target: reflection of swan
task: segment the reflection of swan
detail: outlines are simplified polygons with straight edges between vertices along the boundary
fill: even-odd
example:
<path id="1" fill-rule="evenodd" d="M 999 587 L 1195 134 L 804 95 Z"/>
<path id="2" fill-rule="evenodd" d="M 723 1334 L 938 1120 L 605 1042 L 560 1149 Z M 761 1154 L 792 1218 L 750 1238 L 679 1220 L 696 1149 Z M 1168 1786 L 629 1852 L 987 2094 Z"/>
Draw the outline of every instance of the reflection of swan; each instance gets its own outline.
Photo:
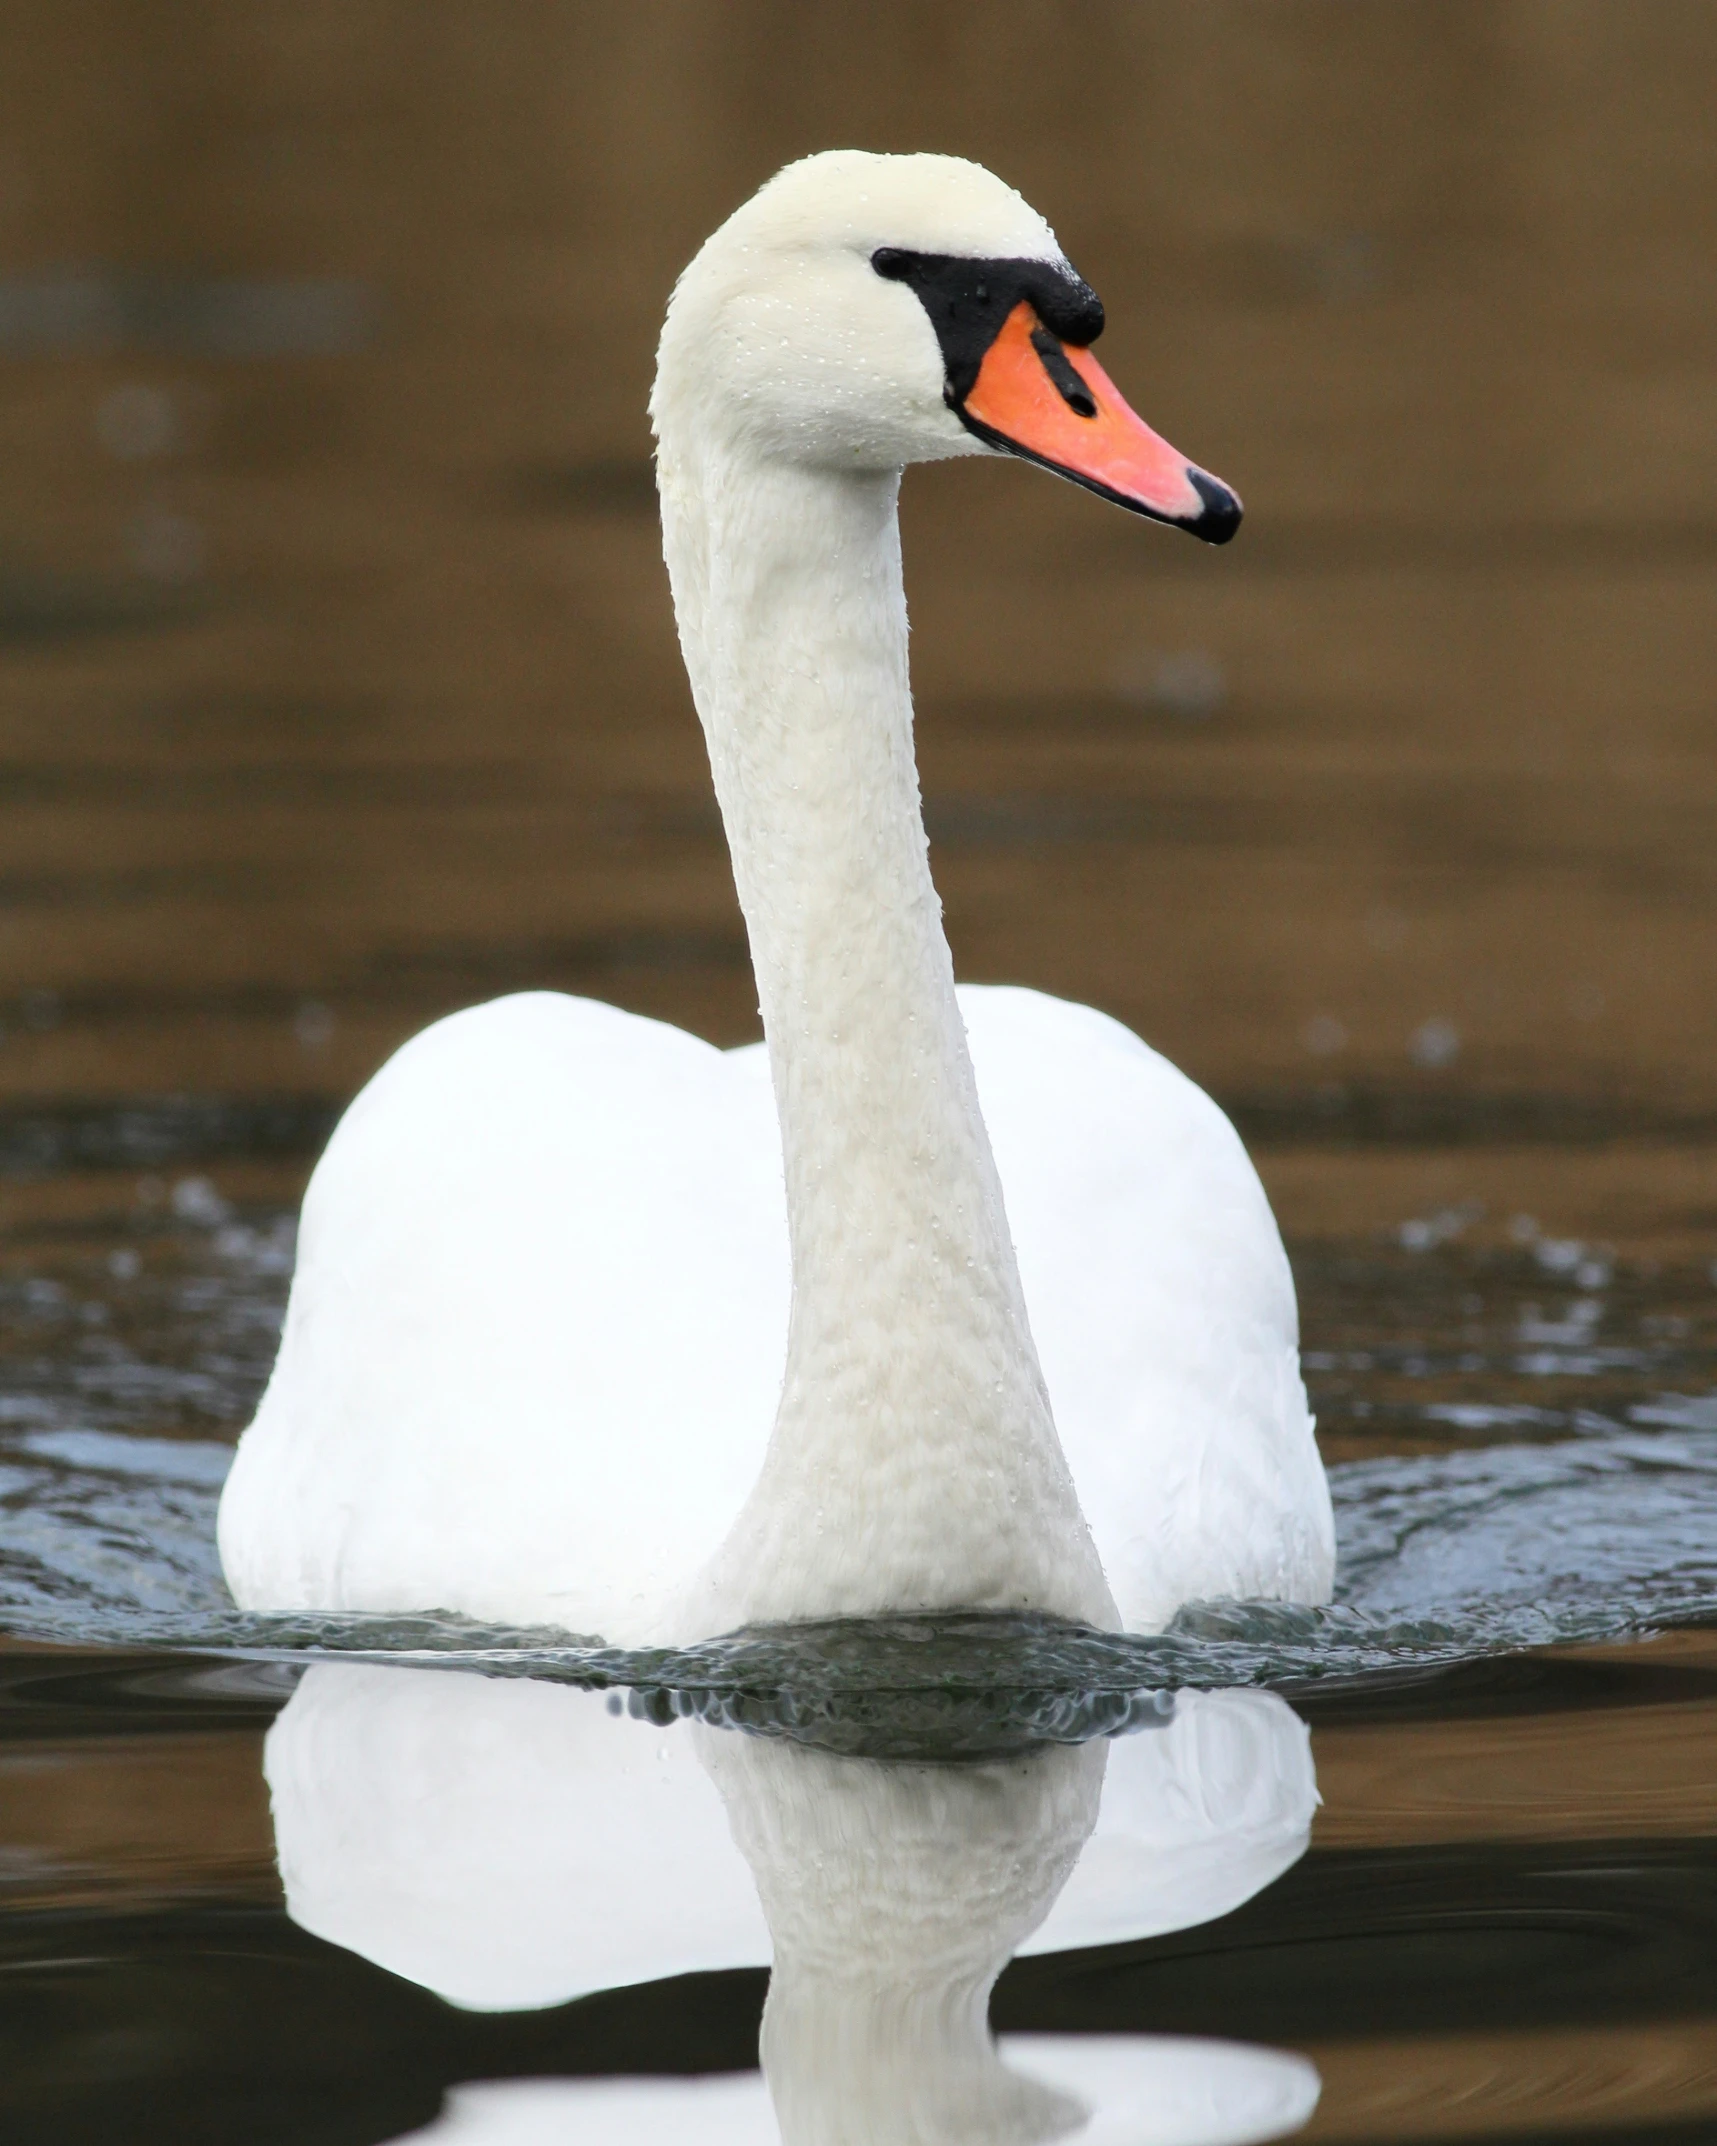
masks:
<path id="1" fill-rule="evenodd" d="M 988 1765 L 924 1766 L 837 1758 L 787 1742 L 611 1716 L 602 1694 L 457 1673 L 324 1663 L 312 1668 L 269 1734 L 266 1759 L 289 1911 L 313 1931 L 469 2006 L 541 2005 L 631 1979 L 775 1960 L 763 2038 L 770 2088 L 789 2142 L 871 2138 L 1035 2140 L 1058 2135 L 1080 2106 L 1100 2111 L 1082 2139 L 1120 2139 L 1263 2138 L 1303 2118 L 1317 2092 L 1309 2066 L 1270 2052 L 1152 2038 L 1012 2038 L 999 2060 L 985 2026 L 988 1990 L 1009 1952 L 1138 1937 L 1222 1914 L 1302 1852 L 1316 1795 L 1303 1726 L 1268 1693 L 1181 1694 L 1171 1723 L 1127 1737 Z M 626 2080 L 460 2089 L 435 2138 L 768 2139 L 776 2135 L 758 2082 Z M 829 2130 L 830 2110 L 871 2110 L 877 2129 Z M 987 2128 L 948 2129 L 981 2108 Z"/>
<path id="2" fill-rule="evenodd" d="M 653 406 L 672 593 L 751 938 L 781 1134 L 777 1147 L 761 1062 L 584 1000 L 526 995 L 451 1017 L 405 1046 L 351 1108 L 311 1183 L 280 1362 L 222 1499 L 221 1554 L 237 1599 L 261 1609 L 454 1609 L 631 1640 L 704 1634 L 750 1621 L 924 1607 L 1021 1607 L 1149 1629 L 1194 1595 L 1327 1596 L 1332 1525 L 1297 1366 L 1293 1286 L 1258 1178 L 1216 1106 L 1135 1038 L 1095 1012 L 1019 991 L 955 994 L 918 808 L 896 504 L 902 464 L 1005 447 L 1216 542 L 1233 533 L 1238 503 L 1138 422 L 1087 351 L 1102 312 L 1041 219 L 989 173 L 955 160 L 837 154 L 791 166 L 715 234 L 680 281 L 666 321 Z"/>
<path id="3" fill-rule="evenodd" d="M 303 1926 L 469 2008 L 514 2009 L 556 2004 L 603 1987 L 768 1961 L 769 1935 L 752 1876 L 701 1756 L 726 1747 L 609 1710 L 603 1694 L 552 1683 L 362 1664 L 314 1664 L 269 1732 L 265 1760 L 288 1910 Z M 1065 1950 L 1161 1934 L 1230 1912 L 1299 1858 L 1317 1797 L 1305 1727 L 1281 1700 L 1263 1691 L 1181 1692 L 1167 1723 L 1085 1750 L 1107 1756 L 1095 1829 L 1037 1935 L 1021 1929 L 1020 1950 Z M 878 1770 L 847 1760 L 857 1780 Z"/>
<path id="4" fill-rule="evenodd" d="M 552 2005 L 599 1988 L 768 1960 L 768 1936 L 750 1872 L 734 1848 L 721 1798 L 696 1758 L 687 1731 L 609 1714 L 603 1694 L 527 1680 L 327 1662 L 311 1667 L 269 1733 L 264 1757 L 289 1912 L 301 1925 L 469 2008 L 508 2010 Z"/>
<path id="5" fill-rule="evenodd" d="M 1027 1953 L 1069 1950 L 1164 1934 L 1225 1916 L 1269 1884 L 1304 1854 L 1317 1795 L 1307 1730 L 1291 1709 L 1274 1695 L 1254 1690 L 1179 1693 L 1168 1725 L 1112 1744 L 1098 1827 L 1042 1927 L 1018 1949 Z"/>
<path id="6" fill-rule="evenodd" d="M 783 1742 L 702 1731 L 699 1754 L 723 1793 L 737 1842 L 755 1876 L 773 1941 L 773 1963 L 761 2034 L 761 2057 L 783 2138 L 793 2141 L 850 2138 L 1049 2140 L 1074 2128 L 1084 2105 L 999 2061 L 987 2020 L 990 1989 L 1012 1950 L 1042 1919 L 1095 1825 L 1107 1752 L 1101 1743 L 1055 1748 L 996 1765 L 943 1767 L 843 1759 Z"/>
<path id="7" fill-rule="evenodd" d="M 764 2082 L 755 2073 L 689 2079 L 545 2080 L 495 2082 L 455 2088 L 441 2119 L 393 2146 L 692 2146 L 934 2146 L 1022 2146 L 1060 2136 L 1071 2146 L 1242 2146 L 1283 2136 L 1305 2124 L 1318 2101 L 1319 2075 L 1306 2060 L 1254 2046 L 1195 2038 L 1008 2036 L 999 2045 L 1012 2075 L 1091 2115 L 1059 2133 L 964 2125 L 944 2132 L 900 2129 L 891 2110 L 877 2129 L 868 2110 L 849 2111 L 849 2129 L 797 2133 L 778 2123 Z"/>
<path id="8" fill-rule="evenodd" d="M 1030 1758 L 985 1766 L 912 1766 L 837 1758 L 787 1743 L 704 1732 L 700 1755 L 723 1791 L 737 1840 L 756 1877 L 775 1951 L 760 2048 L 780 2137 L 791 2146 L 893 2146 L 894 2141 L 965 2141 L 1024 2146 L 1058 2137 L 1177 2140 L 1267 2137 L 1302 2122 L 1317 2098 L 1317 2074 L 1300 2059 L 1230 2045 L 1114 2036 L 1095 2046 L 1081 2038 L 1012 2037 L 1000 2053 L 987 2027 L 989 1993 L 1008 1956 L 1042 1921 L 1108 1808 L 1104 1763 L 1125 1765 L 1129 1743 L 1044 1749 Z M 1148 1731 L 1139 1739 L 1158 1790 L 1183 1789 L 1182 1809 L 1157 1817 L 1162 1838 L 1185 1830 L 1189 1812 L 1211 1815 L 1203 1782 L 1180 1779 L 1172 1762 L 1199 1747 Z M 1165 1927 L 1135 1841 L 1133 1917 Z M 1117 1901 L 1112 1934 L 1133 1934 Z M 1303 1762 L 1304 1735 L 1288 1738 Z"/>

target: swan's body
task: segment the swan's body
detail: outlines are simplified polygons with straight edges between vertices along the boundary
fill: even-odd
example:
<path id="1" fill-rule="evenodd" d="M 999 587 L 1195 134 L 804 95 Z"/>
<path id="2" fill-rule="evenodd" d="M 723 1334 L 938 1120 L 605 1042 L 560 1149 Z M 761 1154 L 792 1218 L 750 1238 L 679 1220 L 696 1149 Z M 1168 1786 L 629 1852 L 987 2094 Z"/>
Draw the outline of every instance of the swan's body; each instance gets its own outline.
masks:
<path id="1" fill-rule="evenodd" d="M 779 1136 L 758 1061 L 586 1002 L 531 995 L 453 1017 L 407 1045 L 352 1106 L 312 1181 L 281 1357 L 222 1504 L 221 1553 L 238 1600 L 264 1608 L 457 1609 L 634 1641 L 711 1633 L 748 1621 L 936 1607 L 1022 1607 L 1148 1629 L 1196 1595 L 1327 1596 L 1333 1559 L 1329 1505 L 1298 1374 L 1293 1289 L 1269 1208 L 1233 1133 L 1207 1098 L 1103 1016 L 1021 992 L 958 999 L 926 855 L 913 752 L 896 497 L 901 466 L 1010 437 L 1126 502 L 1222 537 L 1239 517 L 1233 498 L 1139 426 L 1082 350 L 1095 306 L 1039 218 L 989 174 L 948 159 L 840 155 L 790 168 L 716 234 L 681 280 L 664 331 L 655 398 L 665 542 L 677 616 L 752 943 Z"/>
<path id="2" fill-rule="evenodd" d="M 762 1468 L 785 1355 L 790 1279 L 778 1136 L 763 1051 L 720 1052 L 680 1031 L 596 1003 L 544 993 L 502 1000 L 441 1021 L 396 1054 L 344 1119 L 305 1201 L 297 1279 L 277 1376 L 237 1462 L 221 1520 L 229 1575 L 242 1598 L 296 1608 L 384 1609 L 427 1600 L 474 1614 L 632 1640 L 667 1630 L 675 1592 L 715 1554 Z M 1057 1427 L 1123 1621 L 1148 1630 L 1193 1595 L 1290 1595 L 1316 1576 L 1322 1541 L 1302 1520 L 1321 1487 L 1295 1361 L 1292 1283 L 1256 1177 L 1227 1121 L 1203 1093 L 1113 1021 L 1031 992 L 964 988 L 960 996 Z M 815 1568 L 841 1521 L 824 1511 L 805 1530 L 799 1568 Z"/>

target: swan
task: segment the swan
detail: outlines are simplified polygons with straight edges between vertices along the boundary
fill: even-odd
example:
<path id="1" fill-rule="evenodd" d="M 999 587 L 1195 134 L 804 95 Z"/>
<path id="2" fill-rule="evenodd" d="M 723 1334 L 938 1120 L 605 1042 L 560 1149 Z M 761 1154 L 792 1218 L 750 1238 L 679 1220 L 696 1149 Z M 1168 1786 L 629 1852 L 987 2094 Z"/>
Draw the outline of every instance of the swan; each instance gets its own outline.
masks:
<path id="1" fill-rule="evenodd" d="M 278 1361 L 221 1498 L 219 1554 L 241 1607 L 299 1612 L 447 1610 L 632 1644 L 701 1638 L 755 1623 L 953 1607 L 1032 1611 L 1106 1628 L 1159 1629 L 1185 1601 L 1215 1596 L 1328 1599 L 1334 1526 L 1298 1364 L 1294 1287 L 1267 1198 L 1235 1132 L 1209 1097 L 1115 1021 L 1033 991 L 957 988 L 927 858 L 914 755 L 897 495 L 906 463 L 1005 451 L 1213 543 L 1233 535 L 1240 503 L 1138 420 L 1089 352 L 1104 316 L 1041 217 L 989 171 L 953 157 L 840 152 L 789 165 L 725 222 L 682 274 L 667 309 L 651 406 L 668 578 L 753 956 L 766 1045 L 724 1053 L 677 1029 L 573 996 L 526 992 L 444 1018 L 400 1048 L 349 1107 L 310 1180 Z"/>

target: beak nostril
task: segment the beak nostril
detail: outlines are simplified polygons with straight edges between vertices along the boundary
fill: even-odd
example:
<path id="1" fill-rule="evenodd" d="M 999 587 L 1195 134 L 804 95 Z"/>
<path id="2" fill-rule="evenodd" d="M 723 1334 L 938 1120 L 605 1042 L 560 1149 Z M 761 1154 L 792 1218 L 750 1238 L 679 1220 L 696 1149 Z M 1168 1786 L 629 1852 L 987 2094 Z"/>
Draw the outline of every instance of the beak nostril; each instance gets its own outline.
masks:
<path id="1" fill-rule="evenodd" d="M 1052 382 L 1066 403 L 1082 418 L 1096 418 L 1097 404 L 1087 384 L 1070 362 L 1060 341 L 1046 328 L 1040 325 L 1032 330 L 1030 340 Z"/>

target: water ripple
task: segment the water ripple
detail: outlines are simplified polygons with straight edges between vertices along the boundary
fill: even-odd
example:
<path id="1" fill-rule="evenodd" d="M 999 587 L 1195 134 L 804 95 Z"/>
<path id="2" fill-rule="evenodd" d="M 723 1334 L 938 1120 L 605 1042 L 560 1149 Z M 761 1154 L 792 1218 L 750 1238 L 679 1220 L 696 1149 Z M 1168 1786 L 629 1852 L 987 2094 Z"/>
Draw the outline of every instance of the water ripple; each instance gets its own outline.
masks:
<path id="1" fill-rule="evenodd" d="M 257 1616 L 236 1611 L 224 1589 L 214 1549 L 214 1513 L 230 1449 L 212 1442 L 133 1440 L 112 1433 L 22 1431 L 0 1441 L 0 1501 L 7 1549 L 0 1559 L 0 1621 L 17 1633 L 57 1642 L 294 1654 L 315 1650 L 426 1658 L 461 1666 L 687 1695 L 744 1725 L 744 1701 L 790 1692 L 808 1715 L 862 1692 L 1046 1694 L 1039 1735 L 1057 1735 L 1052 1699 L 1248 1683 L 1293 1684 L 1539 1645 L 1591 1641 L 1717 1617 L 1717 1429 L 1702 1428 L 1706 1400 L 1667 1396 L 1652 1413 L 1693 1428 L 1608 1425 L 1575 1440 L 1350 1463 L 1332 1470 L 1342 1565 L 1338 1600 L 1321 1610 L 1247 1601 L 1190 1605 L 1160 1636 L 1110 1635 L 1030 1617 L 902 1618 L 755 1630 L 678 1649 L 614 1650 L 554 1632 L 491 1627 L 453 1616 Z M 1066 1733 L 1091 1733 L 1096 1717 L 1069 1715 Z"/>
<path id="2" fill-rule="evenodd" d="M 1717 1616 L 1717 1297 L 1704 1276 L 1602 1272 L 1541 1243 L 1517 1254 L 1348 1248 L 1298 1260 L 1314 1401 L 1339 1450 L 1431 1442 L 1436 1451 L 1346 1460 L 1331 1470 L 1340 1545 L 1339 1598 L 1323 1610 L 1229 1601 L 1189 1606 L 1163 1635 L 1119 1637 L 1021 1617 L 904 1618 L 747 1632 L 681 1649 L 620 1652 L 555 1632 L 486 1627 L 458 1617 L 257 1617 L 235 1610 L 218 1573 L 213 1520 L 232 1445 L 267 1376 L 292 1261 L 292 1221 L 275 1209 L 239 1214 L 203 1179 L 143 1180 L 129 1219 L 15 1239 L 0 1284 L 7 1334 L 0 1351 L 0 1627 L 58 1643 L 200 1649 L 301 1661 L 319 1651 L 384 1655 L 629 1688 L 633 1703 L 864 1748 L 881 1731 L 864 1710 L 882 1694 L 896 1742 L 1076 1737 L 1149 1725 L 1148 1695 L 1182 1686 L 1286 1685 L 1361 1676 L 1532 1646 L 1606 1639 Z M 1566 1266 L 1573 1292 L 1551 1293 Z"/>

